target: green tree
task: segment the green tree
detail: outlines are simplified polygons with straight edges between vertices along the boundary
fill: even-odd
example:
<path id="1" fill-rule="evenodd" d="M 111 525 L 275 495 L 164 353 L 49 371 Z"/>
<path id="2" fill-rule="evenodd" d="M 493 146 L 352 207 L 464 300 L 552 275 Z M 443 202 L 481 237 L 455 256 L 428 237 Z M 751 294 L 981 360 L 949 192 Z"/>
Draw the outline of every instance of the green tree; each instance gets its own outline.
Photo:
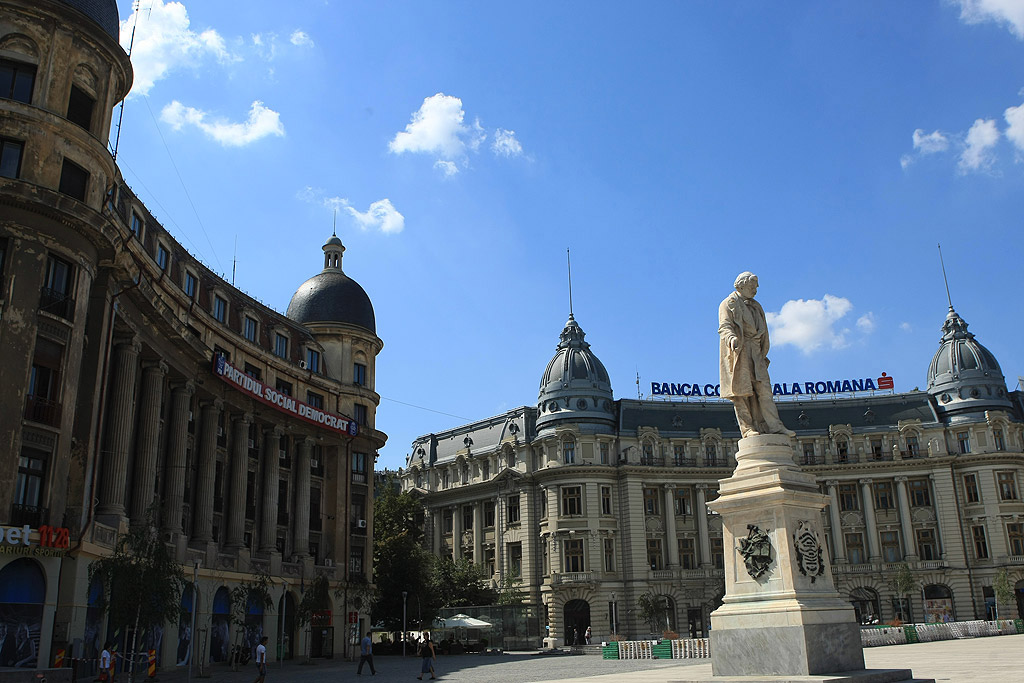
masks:
<path id="1" fill-rule="evenodd" d="M 519 572 L 511 570 L 504 575 L 499 583 L 497 604 L 502 605 L 521 605 L 525 601 L 526 597 L 522 589 L 522 581 Z"/>
<path id="2" fill-rule="evenodd" d="M 180 611 L 180 598 L 184 583 L 183 571 L 152 524 L 152 513 L 144 524 L 133 528 L 119 536 L 113 554 L 94 561 L 89 567 L 89 580 L 98 580 L 101 589 L 98 606 L 106 611 L 112 624 L 123 632 L 131 634 L 131 643 L 127 645 L 130 652 L 134 652 L 139 634 L 167 622 L 177 622 Z M 130 667 L 129 680 L 134 680 L 134 661 Z"/>
<path id="3" fill-rule="evenodd" d="M 901 621 L 906 621 L 910 619 L 909 608 L 909 596 L 920 588 L 920 582 L 913 574 L 909 567 L 906 563 L 900 563 L 896 570 L 887 583 L 889 589 L 895 593 L 899 601 L 898 613 L 894 616 Z"/>
<path id="4" fill-rule="evenodd" d="M 421 503 L 408 492 L 400 492 L 387 477 L 378 489 L 374 507 L 374 581 L 377 599 L 371 601 L 371 617 L 374 625 L 381 625 L 394 633 L 402 630 L 403 592 L 407 594 L 408 617 L 407 623 L 410 627 L 422 625 L 429 628 L 436 613 L 436 604 L 430 590 L 430 580 L 432 557 L 422 546 L 423 532 L 421 526 L 424 512 Z"/>
<path id="5" fill-rule="evenodd" d="M 637 609 L 640 615 L 648 624 L 652 633 L 656 633 L 664 630 L 668 630 L 667 621 L 667 608 L 664 597 L 659 596 L 650 591 L 638 595 L 637 602 Z"/>
<path id="6" fill-rule="evenodd" d="M 448 556 L 434 558 L 431 576 L 431 587 L 437 606 L 444 608 L 495 604 L 498 600 L 498 592 L 490 585 L 484 569 L 465 557 L 454 560 Z"/>
<path id="7" fill-rule="evenodd" d="M 245 629 L 246 616 L 251 613 L 256 614 L 272 612 L 273 600 L 270 590 L 273 584 L 270 576 L 261 569 L 256 569 L 251 578 L 242 582 L 230 591 L 231 609 L 230 618 L 232 625 L 237 627 L 236 631 L 235 646 L 236 652 L 240 651 L 241 645 L 241 637 Z M 231 660 L 233 669 L 237 671 L 238 663 L 237 657 L 232 655 Z"/>
<path id="8" fill-rule="evenodd" d="M 1011 604 L 1014 597 L 1014 585 L 1009 578 L 1007 568 L 1002 568 L 996 577 L 992 586 L 996 603 L 996 619 L 999 619 L 999 606 Z"/>

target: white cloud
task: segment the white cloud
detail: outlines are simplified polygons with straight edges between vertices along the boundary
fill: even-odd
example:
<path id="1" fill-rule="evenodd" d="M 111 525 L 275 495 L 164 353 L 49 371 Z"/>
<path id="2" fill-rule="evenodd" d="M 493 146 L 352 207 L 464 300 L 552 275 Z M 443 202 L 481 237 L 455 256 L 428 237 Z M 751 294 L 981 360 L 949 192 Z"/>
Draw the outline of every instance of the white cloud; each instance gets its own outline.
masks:
<path id="1" fill-rule="evenodd" d="M 492 147 L 493 152 L 497 155 L 507 157 L 520 156 L 524 152 L 521 143 L 516 139 L 514 131 L 498 128 L 495 132 Z"/>
<path id="2" fill-rule="evenodd" d="M 346 198 L 336 196 L 328 197 L 319 188 L 307 187 L 298 193 L 298 197 L 304 201 L 325 206 L 336 212 L 341 210 L 349 214 L 362 230 L 377 230 L 386 234 L 397 234 L 404 229 L 404 217 L 392 204 L 388 198 L 381 199 L 370 204 L 366 212 L 360 212 L 351 206 L 351 202 Z"/>
<path id="3" fill-rule="evenodd" d="M 1005 134 L 1007 138 L 1015 147 L 1018 153 L 1018 159 L 1024 152 L 1024 104 L 1007 108 L 1004 113 L 1004 118 L 1008 125 Z"/>
<path id="4" fill-rule="evenodd" d="M 925 134 L 923 129 L 915 129 L 912 137 L 914 149 L 917 150 L 922 154 L 931 154 L 946 150 L 949 145 L 948 139 L 944 134 L 937 130 L 931 133 Z"/>
<path id="5" fill-rule="evenodd" d="M 450 177 L 458 173 L 458 167 L 454 162 L 437 159 L 434 164 L 434 168 L 440 170 L 446 177 Z"/>
<path id="6" fill-rule="evenodd" d="M 1024 2 L 1020 0 L 955 0 L 961 7 L 961 20 L 969 24 L 974 24 L 989 21 L 1008 25 L 1008 29 L 1020 39 L 1024 39 Z"/>
<path id="7" fill-rule="evenodd" d="M 908 332 L 908 333 L 912 331 L 912 327 L 910 323 L 908 322 L 903 322 L 899 324 L 899 329 L 904 332 Z"/>
<path id="8" fill-rule="evenodd" d="M 835 326 L 853 307 L 852 303 L 846 298 L 825 294 L 821 300 L 791 300 L 786 302 L 778 313 L 766 312 L 767 321 L 772 327 L 771 340 L 778 346 L 789 344 L 796 346 L 807 355 L 823 347 L 840 348 L 846 346 L 848 329 Z"/>
<path id="9" fill-rule="evenodd" d="M 977 119 L 968 131 L 965 142 L 965 148 L 960 157 L 958 165 L 961 173 L 982 170 L 991 165 L 993 158 L 991 153 L 1000 136 L 994 120 Z"/>
<path id="10" fill-rule="evenodd" d="M 295 30 L 290 37 L 290 41 L 293 45 L 305 47 L 314 47 L 314 42 L 303 30 Z"/>
<path id="11" fill-rule="evenodd" d="M 869 334 L 875 330 L 875 318 L 873 313 L 869 312 L 857 318 L 856 326 L 862 333 Z"/>
<path id="12" fill-rule="evenodd" d="M 378 230 L 386 234 L 393 234 L 401 232 L 404 228 L 404 216 L 396 210 L 387 197 L 372 203 L 364 214 L 349 206 L 345 206 L 346 211 L 352 216 L 362 230 Z"/>
<path id="13" fill-rule="evenodd" d="M 414 112 L 404 131 L 399 131 L 389 143 L 389 150 L 396 154 L 408 152 L 430 154 L 437 157 L 439 163 L 434 166 L 449 176 L 458 171 L 457 164 L 468 165 L 467 152 L 476 151 L 487 137 L 478 119 L 469 125 L 464 123 L 465 114 L 461 99 L 441 93 L 425 98 L 419 110 Z"/>
<path id="14" fill-rule="evenodd" d="M 131 57 L 134 73 L 134 80 L 131 95 L 146 95 L 158 81 L 164 78 L 173 70 L 184 67 L 198 67 L 206 58 L 211 57 L 222 63 L 238 60 L 227 49 L 225 41 L 213 28 L 198 33 L 190 29 L 190 21 L 185 7 L 179 2 L 165 2 L 161 0 L 152 0 L 142 11 L 137 22 L 134 13 L 121 23 L 122 46 L 127 50 L 132 36 L 132 26 L 136 27 Z"/>
<path id="15" fill-rule="evenodd" d="M 234 123 L 219 119 L 210 120 L 207 113 L 195 108 L 187 107 L 176 100 L 165 106 L 161 113 L 161 120 L 171 125 L 175 130 L 179 130 L 186 124 L 194 126 L 223 146 L 234 147 L 248 145 L 270 135 L 283 136 L 285 132 L 278 113 L 268 108 L 259 100 L 253 102 L 246 122 Z"/>

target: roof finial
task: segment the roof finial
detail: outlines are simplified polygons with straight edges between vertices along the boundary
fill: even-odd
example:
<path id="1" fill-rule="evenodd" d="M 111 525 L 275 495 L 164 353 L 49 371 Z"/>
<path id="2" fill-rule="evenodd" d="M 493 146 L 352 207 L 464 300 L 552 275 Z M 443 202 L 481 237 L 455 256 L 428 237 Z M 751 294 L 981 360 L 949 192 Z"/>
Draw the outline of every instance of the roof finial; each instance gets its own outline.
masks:
<path id="1" fill-rule="evenodd" d="M 574 317 L 573 316 L 572 294 L 571 283 L 571 266 L 570 251 L 567 247 L 567 259 L 568 281 L 569 304 L 570 310 L 570 318 Z"/>
<path id="2" fill-rule="evenodd" d="M 951 301 L 950 293 L 949 292 L 948 281 L 944 267 L 944 264 L 941 251 L 941 243 L 938 243 L 938 248 L 940 259 L 940 263 L 942 270 L 949 308 L 950 311 L 954 311 Z"/>
<path id="3" fill-rule="evenodd" d="M 336 231 L 337 208 L 334 209 L 333 230 L 332 235 L 333 236 L 337 237 L 336 232 Z"/>

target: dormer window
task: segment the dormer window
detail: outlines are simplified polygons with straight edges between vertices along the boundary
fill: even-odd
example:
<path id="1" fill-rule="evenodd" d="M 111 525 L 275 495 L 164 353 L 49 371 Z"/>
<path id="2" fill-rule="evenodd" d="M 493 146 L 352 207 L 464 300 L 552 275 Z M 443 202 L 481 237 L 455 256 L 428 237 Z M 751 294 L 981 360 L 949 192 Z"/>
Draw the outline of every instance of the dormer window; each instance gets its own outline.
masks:
<path id="1" fill-rule="evenodd" d="M 278 331 L 275 336 L 274 354 L 281 358 L 288 358 L 288 337 Z"/>
<path id="2" fill-rule="evenodd" d="M 166 247 L 161 244 L 158 244 L 157 249 L 157 257 L 156 259 L 158 266 L 162 271 L 166 270 L 169 260 L 169 253 Z"/>
<path id="3" fill-rule="evenodd" d="M 24 146 L 21 141 L 4 138 L 0 138 L 0 177 L 17 178 L 20 176 L 20 169 Z"/>
<path id="4" fill-rule="evenodd" d="M 143 221 L 139 214 L 133 211 L 131 216 L 130 227 L 131 232 L 137 239 L 142 240 L 143 232 Z"/>
<path id="5" fill-rule="evenodd" d="M 320 361 L 321 359 L 320 352 L 314 349 L 306 348 L 306 368 L 312 372 L 316 373 L 320 373 Z"/>
<path id="6" fill-rule="evenodd" d="M 219 295 L 215 295 L 214 300 L 213 315 L 215 319 L 222 323 L 226 322 L 228 302 Z"/>
<path id="7" fill-rule="evenodd" d="M 198 281 L 196 276 L 190 272 L 186 271 L 184 281 L 184 286 L 183 288 L 185 293 L 188 298 L 194 300 L 196 296 L 198 287 Z"/>
<path id="8" fill-rule="evenodd" d="M 34 65 L 0 59 L 0 98 L 14 100 L 31 105 L 36 69 Z"/>
<path id="9" fill-rule="evenodd" d="M 248 340 L 255 343 L 257 341 L 258 327 L 258 322 L 253 318 L 249 316 L 244 316 L 243 321 L 243 336 Z"/>
<path id="10" fill-rule="evenodd" d="M 361 386 L 366 386 L 366 365 L 359 363 L 354 363 L 353 384 Z"/>

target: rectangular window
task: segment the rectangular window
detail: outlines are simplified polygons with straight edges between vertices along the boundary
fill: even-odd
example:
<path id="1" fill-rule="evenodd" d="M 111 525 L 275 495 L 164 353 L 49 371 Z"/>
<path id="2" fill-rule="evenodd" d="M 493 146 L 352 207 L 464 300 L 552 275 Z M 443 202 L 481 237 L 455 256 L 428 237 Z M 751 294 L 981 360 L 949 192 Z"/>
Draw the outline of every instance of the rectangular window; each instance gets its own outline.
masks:
<path id="1" fill-rule="evenodd" d="M 989 556 L 987 545 L 987 540 L 985 530 L 983 526 L 973 526 L 971 529 L 972 537 L 974 544 L 976 559 L 987 559 Z"/>
<path id="2" fill-rule="evenodd" d="M 324 396 L 312 391 L 307 391 L 307 398 L 306 403 L 312 407 L 322 410 L 324 406 Z"/>
<path id="3" fill-rule="evenodd" d="M 920 453 L 919 440 L 917 436 L 906 436 L 907 454 L 910 457 L 917 457 Z"/>
<path id="4" fill-rule="evenodd" d="M 367 406 L 362 404 L 356 403 L 354 406 L 354 413 L 353 417 L 357 424 L 366 426 L 368 423 L 368 415 Z"/>
<path id="5" fill-rule="evenodd" d="M 69 160 L 64 159 L 61 174 L 58 191 L 80 201 L 84 201 L 86 197 L 89 175 L 85 169 Z"/>
<path id="6" fill-rule="evenodd" d="M 14 179 L 20 177 L 20 168 L 23 152 L 23 143 L 19 141 L 4 138 L 0 138 L 0 177 L 5 177 Z"/>
<path id="7" fill-rule="evenodd" d="M 493 528 L 495 525 L 495 506 L 493 501 L 486 501 L 484 504 L 484 524 L 485 528 Z"/>
<path id="8" fill-rule="evenodd" d="M 876 510 L 890 510 L 895 508 L 895 501 L 891 482 L 873 482 L 874 504 Z"/>
<path id="9" fill-rule="evenodd" d="M 487 459 L 481 464 L 481 475 L 483 480 L 488 480 L 490 475 L 490 463 Z"/>
<path id="10" fill-rule="evenodd" d="M 686 460 L 685 453 L 685 445 L 673 445 L 673 465 L 678 467 L 684 465 Z"/>
<path id="11" fill-rule="evenodd" d="M 724 542 L 722 537 L 711 537 L 709 540 L 713 566 L 717 569 L 721 569 L 724 568 Z"/>
<path id="12" fill-rule="evenodd" d="M 927 479 L 912 479 L 907 482 L 909 493 L 910 503 L 912 507 L 931 507 L 929 483 Z"/>
<path id="13" fill-rule="evenodd" d="M 142 240 L 143 224 L 142 218 L 134 210 L 131 215 L 130 224 L 130 231 L 138 240 Z"/>
<path id="14" fill-rule="evenodd" d="M 717 445 L 714 443 L 707 443 L 705 446 L 705 466 L 716 466 L 717 462 Z"/>
<path id="15" fill-rule="evenodd" d="M 662 544 L 660 539 L 647 539 L 647 558 L 648 566 L 653 570 L 659 570 L 663 568 Z"/>
<path id="16" fill-rule="evenodd" d="M 956 437 L 958 444 L 959 452 L 962 454 L 967 454 L 971 452 L 970 447 L 970 437 L 968 431 L 961 431 L 956 433 Z"/>
<path id="17" fill-rule="evenodd" d="M 864 564 L 866 560 L 864 550 L 863 536 L 859 533 L 849 533 L 845 535 L 847 555 L 848 561 L 852 564 Z"/>
<path id="18" fill-rule="evenodd" d="M 601 485 L 601 513 L 604 515 L 612 515 L 612 490 L 611 486 Z"/>
<path id="19" fill-rule="evenodd" d="M 463 518 L 462 523 L 462 531 L 471 531 L 473 528 L 473 507 L 468 505 L 462 507 L 462 514 Z"/>
<path id="20" fill-rule="evenodd" d="M 1024 556 L 1024 524 L 1020 523 L 1007 523 L 1008 548 L 1011 556 Z"/>
<path id="21" fill-rule="evenodd" d="M 196 276 L 190 272 L 186 271 L 184 283 L 184 291 L 187 297 L 192 300 L 195 300 L 198 288 L 198 281 Z"/>
<path id="22" fill-rule="evenodd" d="M 994 445 L 997 451 L 1005 451 L 1006 449 L 1004 434 L 1002 429 L 993 429 L 993 439 Z"/>
<path id="23" fill-rule="evenodd" d="M 278 483 L 278 497 L 277 506 L 278 504 L 277 521 L 277 525 L 286 525 L 289 523 L 288 506 L 288 480 L 280 480 Z"/>
<path id="24" fill-rule="evenodd" d="M 518 577 L 522 575 L 522 542 L 516 542 L 514 543 L 509 543 L 507 549 L 508 549 L 509 567 L 513 577 Z"/>
<path id="25" fill-rule="evenodd" d="M 883 451 L 882 439 L 870 439 L 870 446 L 872 458 L 879 461 L 882 457 Z"/>
<path id="26" fill-rule="evenodd" d="M 277 392 L 282 394 L 286 396 L 291 396 L 292 394 L 293 388 L 292 384 L 281 379 L 277 379 L 275 383 L 275 388 Z"/>
<path id="27" fill-rule="evenodd" d="M 157 251 L 157 262 L 158 266 L 162 271 L 166 271 L 169 260 L 169 252 L 162 244 L 158 244 Z"/>
<path id="28" fill-rule="evenodd" d="M 353 372 L 353 382 L 355 385 L 364 386 L 366 385 L 366 365 L 359 363 L 354 363 Z"/>
<path id="29" fill-rule="evenodd" d="M 606 572 L 615 572 L 615 566 L 614 539 L 607 538 L 603 540 L 604 558 L 604 568 Z"/>
<path id="30" fill-rule="evenodd" d="M 352 481 L 355 483 L 366 483 L 367 479 L 367 470 L 368 458 L 366 453 L 357 452 L 353 452 L 351 461 Z"/>
<path id="31" fill-rule="evenodd" d="M 95 99 L 81 89 L 72 84 L 69 99 L 67 113 L 67 119 L 87 130 L 91 130 L 93 112 L 95 105 Z"/>
<path id="32" fill-rule="evenodd" d="M 52 254 L 48 256 L 45 277 L 40 296 L 40 309 L 47 312 L 69 320 L 73 317 L 74 302 L 71 296 L 73 294 L 74 272 L 72 265 L 68 262 Z"/>
<path id="33" fill-rule="evenodd" d="M 484 550 L 484 564 L 486 568 L 486 572 L 488 576 L 493 576 L 495 573 L 496 562 L 495 557 L 495 550 L 493 548 Z"/>
<path id="34" fill-rule="evenodd" d="M 289 340 L 287 336 L 280 333 L 275 333 L 275 339 L 274 354 L 281 358 L 288 358 L 288 344 Z"/>
<path id="35" fill-rule="evenodd" d="M 261 376 L 262 374 L 260 369 L 247 362 L 246 362 L 244 366 L 244 370 L 245 374 L 257 380 L 261 380 Z"/>
<path id="36" fill-rule="evenodd" d="M 563 516 L 575 516 L 583 514 L 582 507 L 582 491 L 580 486 L 565 486 L 561 488 L 561 508 Z"/>
<path id="37" fill-rule="evenodd" d="M 684 569 L 697 569 L 694 538 L 677 538 L 681 567 Z"/>
<path id="38" fill-rule="evenodd" d="M 845 511 L 855 511 L 860 509 L 857 485 L 853 483 L 841 484 L 838 487 L 838 493 L 840 506 L 840 510 Z"/>
<path id="39" fill-rule="evenodd" d="M 509 525 L 518 525 L 520 521 L 520 499 L 519 495 L 510 495 L 507 500 L 507 517 Z"/>
<path id="40" fill-rule="evenodd" d="M 919 558 L 923 561 L 930 561 L 939 559 L 935 530 L 930 528 L 916 529 L 915 535 L 918 553 Z"/>
<path id="41" fill-rule="evenodd" d="M 849 450 L 847 439 L 838 439 L 836 442 L 836 459 L 838 463 L 847 463 Z"/>
<path id="42" fill-rule="evenodd" d="M 609 454 L 610 448 L 608 443 L 603 442 L 599 444 L 600 460 L 600 464 L 609 464 Z"/>
<path id="43" fill-rule="evenodd" d="M 445 509 L 442 514 L 443 526 L 443 533 L 447 534 L 451 534 L 453 531 L 453 511 L 449 509 Z"/>
<path id="44" fill-rule="evenodd" d="M 574 540 L 564 540 L 565 572 L 584 572 L 584 557 L 583 540 Z"/>
<path id="45" fill-rule="evenodd" d="M 258 325 L 257 321 L 253 318 L 246 315 L 243 319 L 243 336 L 249 341 L 254 343 L 257 341 Z"/>
<path id="46" fill-rule="evenodd" d="M 673 499 L 674 507 L 674 514 L 677 516 L 687 516 L 692 514 L 692 507 L 690 489 L 682 487 L 675 490 Z"/>
<path id="47" fill-rule="evenodd" d="M 815 457 L 814 442 L 803 442 L 802 446 L 803 456 L 803 465 L 815 465 Z"/>
<path id="48" fill-rule="evenodd" d="M 575 442 L 571 440 L 563 441 L 562 443 L 563 464 L 575 464 Z"/>
<path id="49" fill-rule="evenodd" d="M 19 466 L 15 489 L 14 504 L 21 517 L 33 522 L 32 526 L 37 526 L 42 519 L 38 519 L 40 510 L 38 509 L 43 498 L 43 489 L 46 471 L 46 463 L 49 456 L 47 452 L 28 447 L 23 447 L 19 459 Z"/>
<path id="50" fill-rule="evenodd" d="M 355 546 L 350 548 L 349 567 L 350 574 L 354 576 L 363 576 L 363 561 L 364 549 L 361 547 Z"/>
<path id="51" fill-rule="evenodd" d="M 227 301 L 223 298 L 219 296 L 214 296 L 214 302 L 213 315 L 215 319 L 222 323 L 226 322 L 227 312 Z"/>
<path id="52" fill-rule="evenodd" d="M 1014 473 L 1005 471 L 997 473 L 997 483 L 1000 499 L 1004 501 L 1018 500 L 1018 493 Z"/>
<path id="53" fill-rule="evenodd" d="M 884 531 L 880 533 L 881 541 L 881 548 L 884 562 L 898 562 L 902 560 L 902 554 L 900 548 L 899 532 L 894 531 Z"/>
<path id="54" fill-rule="evenodd" d="M 315 373 L 319 373 L 321 364 L 320 359 L 321 359 L 320 352 L 314 349 L 306 348 L 306 365 L 308 370 Z"/>
<path id="55" fill-rule="evenodd" d="M 34 65 L 0 59 L 0 98 L 14 100 L 31 105 L 36 69 Z"/>
<path id="56" fill-rule="evenodd" d="M 658 489 L 649 487 L 643 489 L 643 497 L 644 511 L 646 515 L 660 515 L 659 494 Z"/>
<path id="57" fill-rule="evenodd" d="M 970 504 L 975 504 L 980 503 L 980 494 L 977 482 L 977 476 L 974 474 L 965 474 L 963 478 L 966 502 Z"/>

